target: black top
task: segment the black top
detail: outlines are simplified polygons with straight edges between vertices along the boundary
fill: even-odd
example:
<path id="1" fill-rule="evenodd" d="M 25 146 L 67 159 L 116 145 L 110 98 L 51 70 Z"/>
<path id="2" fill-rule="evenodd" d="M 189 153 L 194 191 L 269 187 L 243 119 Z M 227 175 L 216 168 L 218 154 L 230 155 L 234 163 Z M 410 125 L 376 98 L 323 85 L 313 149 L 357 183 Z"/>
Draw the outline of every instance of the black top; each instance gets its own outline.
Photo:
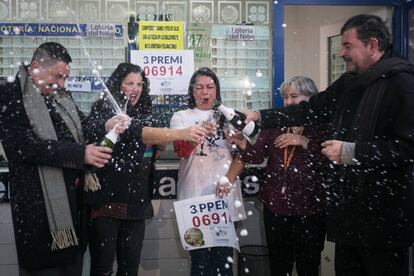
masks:
<path id="1" fill-rule="evenodd" d="M 344 75 L 324 91 L 313 97 L 307 102 L 281 109 L 265 110 L 261 112 L 264 127 L 273 127 L 330 123 L 335 126 L 335 135 L 331 138 L 349 142 L 356 142 L 355 157 L 360 165 L 332 165 L 332 175 L 334 180 L 328 185 L 327 202 L 327 225 L 328 239 L 345 244 L 378 248 L 408 246 L 414 242 L 414 165 L 414 67 L 407 62 L 398 58 L 384 57 L 370 70 L 361 76 L 357 82 L 353 82 L 352 77 Z M 374 131 L 372 135 L 353 122 L 362 122 L 368 114 L 364 110 L 373 107 L 369 105 L 375 105 L 376 119 L 365 123 L 366 127 L 370 122 Z M 375 100 L 375 91 L 372 87 L 384 89 L 378 104 L 366 100 L 366 106 L 359 107 L 365 93 L 370 92 Z M 362 118 L 356 118 L 356 114 L 360 114 Z M 386 83 L 384 87 L 378 84 Z"/>
<path id="2" fill-rule="evenodd" d="M 85 146 L 77 143 L 61 118 L 45 96 L 46 103 L 50 111 L 50 115 L 57 135 L 57 141 L 51 140 L 42 140 L 35 134 L 27 116 L 23 103 L 19 77 L 15 81 L 0 86 L 0 109 L 2 110 L 0 118 L 0 136 L 8 160 L 10 180 L 11 206 L 19 265 L 27 270 L 40 269 L 67 265 L 76 262 L 76 257 L 81 251 L 81 246 L 75 246 L 51 252 L 52 239 L 47 218 L 44 199 L 39 177 L 37 166 L 42 165 L 62 168 L 74 226 L 82 246 L 85 238 L 81 233 L 84 233 L 82 221 L 81 197 L 83 188 L 83 167 Z M 85 117 L 78 109 L 78 113 L 83 125 L 85 125 Z M 86 128 L 83 133 L 88 133 Z"/>
<path id="3" fill-rule="evenodd" d="M 153 213 L 151 202 L 152 188 L 153 160 L 151 156 L 144 158 L 144 154 L 147 146 L 142 143 L 142 128 L 145 126 L 155 126 L 156 122 L 150 113 L 145 115 L 141 114 L 134 106 L 128 104 L 127 113 L 132 119 L 131 125 L 120 137 L 113 150 L 112 159 L 103 169 L 98 170 L 97 174 L 99 178 L 102 189 L 96 192 L 87 192 L 88 201 L 92 209 L 92 217 L 103 216 L 109 216 L 124 219 L 143 219 L 151 217 Z M 101 99 L 94 103 L 89 117 L 91 126 L 94 130 L 95 142 L 105 135 L 105 122 L 115 114 L 111 105 L 106 99 Z"/>

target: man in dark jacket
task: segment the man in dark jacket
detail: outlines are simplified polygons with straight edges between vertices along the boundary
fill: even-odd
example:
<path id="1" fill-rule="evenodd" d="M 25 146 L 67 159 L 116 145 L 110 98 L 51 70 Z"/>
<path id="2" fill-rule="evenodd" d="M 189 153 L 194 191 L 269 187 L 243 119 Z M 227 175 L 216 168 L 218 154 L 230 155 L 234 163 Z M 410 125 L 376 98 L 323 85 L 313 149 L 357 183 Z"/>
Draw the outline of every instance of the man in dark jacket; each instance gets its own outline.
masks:
<path id="1" fill-rule="evenodd" d="M 347 64 L 347 72 L 324 91 L 313 97 L 309 101 L 285 108 L 265 110 L 248 114 L 248 121 L 261 119 L 263 128 L 328 123 L 332 124 L 335 132 L 333 139 L 324 142 L 322 153 L 333 162 L 332 182 L 327 192 L 327 228 L 328 240 L 336 242 L 335 257 L 336 275 L 403 275 L 404 265 L 404 256 L 414 240 L 414 109 L 414 66 L 402 59 L 391 57 L 390 35 L 386 26 L 380 17 L 370 15 L 358 15 L 349 19 L 341 29 L 342 39 L 342 47 L 340 54 Z"/>
<path id="2" fill-rule="evenodd" d="M 111 157 L 111 149 L 104 147 L 99 147 L 92 144 L 86 145 L 82 126 L 85 118 L 77 108 L 68 91 L 64 91 L 64 83 L 70 72 L 69 65 L 71 58 L 66 49 L 58 43 L 48 42 L 43 44 L 36 50 L 29 67 L 21 66 L 15 79 L 0 87 L 0 107 L 2 111 L 0 118 L 0 135 L 9 163 L 11 190 L 11 206 L 19 265 L 21 275 L 63 275 L 68 276 L 81 275 L 82 265 L 82 246 L 80 196 L 83 184 L 84 165 L 103 167 Z"/>

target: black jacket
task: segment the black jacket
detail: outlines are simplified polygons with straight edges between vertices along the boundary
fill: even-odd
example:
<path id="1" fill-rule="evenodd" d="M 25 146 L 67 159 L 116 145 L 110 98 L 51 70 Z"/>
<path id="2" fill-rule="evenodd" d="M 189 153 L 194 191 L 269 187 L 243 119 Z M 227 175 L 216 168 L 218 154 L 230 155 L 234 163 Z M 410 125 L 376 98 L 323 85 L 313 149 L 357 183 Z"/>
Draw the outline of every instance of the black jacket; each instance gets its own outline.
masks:
<path id="1" fill-rule="evenodd" d="M 327 231 L 329 240 L 350 245 L 377 248 L 410 246 L 414 240 L 414 182 L 413 178 L 414 146 L 414 67 L 401 59 L 385 57 L 358 80 L 345 74 L 326 90 L 311 98 L 309 102 L 303 102 L 298 105 L 282 109 L 265 110 L 261 112 L 263 127 L 272 127 L 296 125 L 308 125 L 326 123 L 333 125 L 335 133 L 332 139 L 356 143 L 355 156 L 360 165 L 332 165 L 332 179 L 327 195 Z M 379 87 L 380 82 L 385 83 L 384 93 L 377 105 L 370 99 L 362 109 L 369 110 L 374 106 L 378 116 L 371 122 L 367 121 L 364 127 L 373 129 L 373 135 L 365 140 L 359 138 L 366 130 L 355 125 L 358 108 L 364 94 L 371 88 Z M 365 112 L 363 116 L 367 116 L 369 112 Z M 377 71 L 376 75 L 371 73 Z"/>
<path id="2" fill-rule="evenodd" d="M 96 192 L 87 192 L 87 197 L 91 208 L 95 210 L 112 203 L 126 204 L 127 208 L 127 219 L 145 219 L 153 216 L 153 211 L 151 203 L 152 193 L 152 184 L 153 162 L 152 158 L 144 158 L 146 146 L 142 141 L 142 128 L 145 126 L 154 126 L 154 121 L 149 111 L 146 115 L 142 114 L 138 109 L 128 104 L 127 113 L 132 119 L 131 124 L 127 130 L 119 136 L 119 140 L 115 145 L 112 155 L 112 160 L 103 168 L 97 172 L 102 188 Z M 94 131 L 94 136 L 96 141 L 100 139 L 106 134 L 105 129 L 105 122 L 115 114 L 111 104 L 105 99 L 99 99 L 92 107 L 89 117 L 90 126 Z"/>
<path id="3" fill-rule="evenodd" d="M 79 239 L 82 243 L 85 237 L 81 235 L 81 201 L 83 177 L 83 167 L 85 146 L 76 143 L 70 132 L 58 114 L 54 111 L 53 106 L 48 105 L 57 136 L 58 141 L 40 139 L 34 132 L 28 118 L 23 104 L 19 77 L 13 82 L 0 86 L 0 138 L 9 162 L 11 203 L 11 207 L 19 265 L 28 270 L 42 269 L 67 265 L 76 262 L 76 257 L 81 251 L 81 246 L 75 246 L 51 252 L 51 246 L 52 240 L 47 218 L 44 200 L 37 168 L 38 164 L 62 168 L 74 225 Z M 84 116 L 78 111 L 83 124 Z"/>

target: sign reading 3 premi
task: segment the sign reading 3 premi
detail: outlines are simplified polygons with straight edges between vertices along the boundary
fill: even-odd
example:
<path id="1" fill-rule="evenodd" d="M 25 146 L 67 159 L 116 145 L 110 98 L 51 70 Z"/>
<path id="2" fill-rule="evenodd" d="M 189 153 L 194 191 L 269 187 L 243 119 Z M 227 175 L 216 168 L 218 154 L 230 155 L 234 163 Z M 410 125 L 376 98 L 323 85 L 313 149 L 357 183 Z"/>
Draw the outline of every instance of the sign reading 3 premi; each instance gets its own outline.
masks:
<path id="1" fill-rule="evenodd" d="M 174 202 L 174 207 L 182 245 L 185 250 L 190 250 L 211 247 L 221 246 L 232 247 L 239 250 L 239 247 L 234 226 L 229 215 L 228 202 L 225 198 L 218 198 L 213 194 Z"/>
<path id="2" fill-rule="evenodd" d="M 145 75 L 149 78 L 151 85 L 150 95 L 156 95 L 187 94 L 188 86 L 191 77 L 194 71 L 194 55 L 192 50 L 147 50 L 143 51 L 135 50 L 131 50 L 131 62 L 138 65 L 143 68 Z"/>

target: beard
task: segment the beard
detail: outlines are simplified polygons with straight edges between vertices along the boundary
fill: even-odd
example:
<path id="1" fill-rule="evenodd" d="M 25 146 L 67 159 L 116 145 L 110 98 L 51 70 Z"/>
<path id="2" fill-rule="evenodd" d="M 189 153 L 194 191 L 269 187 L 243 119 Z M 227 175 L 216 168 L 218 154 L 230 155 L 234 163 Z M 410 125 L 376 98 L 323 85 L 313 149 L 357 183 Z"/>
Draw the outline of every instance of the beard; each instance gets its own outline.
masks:
<path id="1" fill-rule="evenodd" d="M 343 59 L 346 63 L 346 69 L 347 73 L 354 74 L 359 74 L 359 67 L 354 63 L 353 63 L 351 58 L 347 57 L 343 57 Z"/>

